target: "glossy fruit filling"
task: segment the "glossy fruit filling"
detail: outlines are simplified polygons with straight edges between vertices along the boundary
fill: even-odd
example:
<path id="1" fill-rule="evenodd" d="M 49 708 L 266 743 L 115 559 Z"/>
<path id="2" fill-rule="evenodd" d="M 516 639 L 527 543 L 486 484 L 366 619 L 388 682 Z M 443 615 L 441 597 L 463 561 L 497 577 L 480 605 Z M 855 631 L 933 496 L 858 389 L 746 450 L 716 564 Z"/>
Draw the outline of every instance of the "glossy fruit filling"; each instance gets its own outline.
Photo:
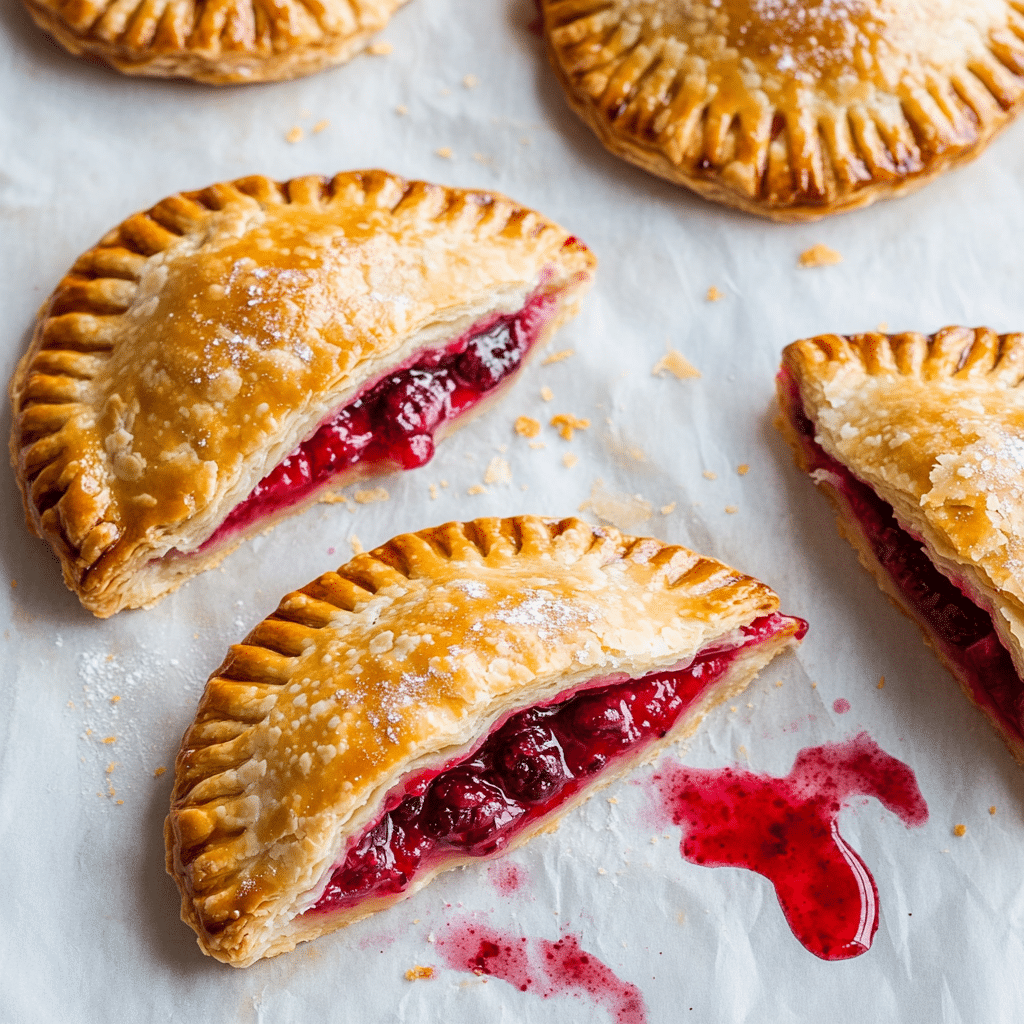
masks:
<path id="1" fill-rule="evenodd" d="M 809 472 L 824 474 L 856 519 L 873 553 L 936 648 L 957 668 L 959 676 L 970 686 L 976 701 L 1001 721 L 1013 734 L 1024 737 L 1024 687 L 1009 653 L 1000 640 L 989 612 L 976 604 L 955 579 L 947 578 L 929 558 L 920 542 L 899 525 L 892 507 L 821 448 L 815 439 L 815 427 L 805 414 L 795 381 L 785 369 L 780 374 L 780 388 L 787 417 L 800 439 Z"/>
<path id="2" fill-rule="evenodd" d="M 334 478 L 358 464 L 390 463 L 405 470 L 420 467 L 433 458 L 435 432 L 445 423 L 463 415 L 517 370 L 554 314 L 557 300 L 553 295 L 537 293 L 517 313 L 490 316 L 444 347 L 420 354 L 408 365 L 398 368 L 364 390 L 356 400 L 339 411 L 258 483 L 246 499 L 236 506 L 204 546 L 212 544 L 280 510 L 302 501 Z"/>
<path id="3" fill-rule="evenodd" d="M 639 679 L 588 686 L 560 703 L 533 707 L 510 716 L 467 758 L 440 771 L 424 772 L 412 779 L 392 800 L 384 816 L 350 849 L 344 862 L 335 868 L 326 889 L 310 913 L 348 908 L 368 897 L 398 893 L 406 889 L 416 874 L 446 856 L 486 856 L 501 850 L 529 826 L 552 813 L 605 770 L 666 735 L 687 711 L 724 675 L 741 651 L 785 632 L 801 638 L 806 630 L 804 621 L 776 613 L 743 627 L 735 644 L 701 651 L 688 666 L 654 673 Z"/>

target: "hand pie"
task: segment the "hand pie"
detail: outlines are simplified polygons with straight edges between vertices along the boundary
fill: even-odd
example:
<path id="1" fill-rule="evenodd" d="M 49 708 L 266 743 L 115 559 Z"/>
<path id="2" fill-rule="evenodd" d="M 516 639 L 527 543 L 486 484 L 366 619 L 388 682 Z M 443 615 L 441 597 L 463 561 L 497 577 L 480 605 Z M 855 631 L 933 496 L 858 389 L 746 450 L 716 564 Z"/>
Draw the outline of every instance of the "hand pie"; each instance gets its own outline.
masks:
<path id="1" fill-rule="evenodd" d="M 195 929 L 205 953 L 244 967 L 387 907 L 417 891 L 441 871 L 503 852 L 535 835 L 613 778 L 655 755 L 660 746 L 691 734 L 710 707 L 742 691 L 759 669 L 807 630 L 802 620 L 777 613 L 777 595 L 758 581 L 680 547 L 591 527 L 582 521 L 522 517 L 454 523 L 398 537 L 290 595 L 228 657 L 210 679 L 181 747 L 165 836 L 168 868 L 182 892 L 182 918 Z"/>
<path id="2" fill-rule="evenodd" d="M 540 0 L 550 57 L 571 105 L 613 153 L 716 202 L 779 220 L 809 220 L 909 191 L 953 165 L 976 156 L 1021 107 L 1024 90 L 1024 10 L 1013 0 Z"/>
<path id="3" fill-rule="evenodd" d="M 183 77 L 213 84 L 271 81 L 298 78 L 345 62 L 365 48 L 373 34 L 384 28 L 395 10 L 408 0 L 317 0 L 316 4 L 292 0 L 263 3 L 252 0 L 177 0 L 173 3 L 127 0 L 23 0 L 35 22 L 73 54 L 95 58 L 127 74 L 157 77 Z"/>
<path id="4" fill-rule="evenodd" d="M 973 702 L 983 710 L 1016 758 L 1024 763 L 1024 650 L 1024 388 L 1024 335 L 951 327 L 927 338 L 920 334 L 825 336 L 793 343 L 785 350 L 778 385 L 784 432 L 795 450 L 797 461 L 835 503 L 840 528 L 888 597 L 920 626 L 927 640 Z"/>
<path id="5" fill-rule="evenodd" d="M 357 476 L 426 463 L 439 439 L 489 403 L 513 380 L 525 357 L 543 344 L 589 286 L 595 262 L 586 247 L 545 218 L 499 195 L 445 188 L 373 171 L 301 178 L 282 184 L 258 176 L 174 196 L 122 223 L 77 261 L 39 315 L 32 344 L 12 378 L 13 424 L 11 450 L 31 529 L 49 542 L 60 558 L 68 585 L 97 616 L 153 603 L 190 576 L 217 563 L 244 539 Z"/>

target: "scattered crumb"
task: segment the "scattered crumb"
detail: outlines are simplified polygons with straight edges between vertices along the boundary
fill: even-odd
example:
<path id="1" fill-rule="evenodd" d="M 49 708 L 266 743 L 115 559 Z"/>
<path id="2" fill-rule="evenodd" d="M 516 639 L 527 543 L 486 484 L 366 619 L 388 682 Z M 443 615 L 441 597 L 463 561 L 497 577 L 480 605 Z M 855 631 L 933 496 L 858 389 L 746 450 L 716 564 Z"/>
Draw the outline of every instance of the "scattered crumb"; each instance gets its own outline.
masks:
<path id="1" fill-rule="evenodd" d="M 744 744 L 737 747 L 737 753 L 745 759 L 749 760 L 748 755 L 747 749 Z"/>
<path id="2" fill-rule="evenodd" d="M 119 766 L 119 762 L 112 762 L 108 764 L 106 770 L 106 774 L 110 774 Z"/>
<path id="3" fill-rule="evenodd" d="M 387 490 L 382 487 L 365 490 L 357 490 L 353 495 L 354 500 L 360 504 L 367 504 L 389 500 L 390 496 Z"/>
<path id="4" fill-rule="evenodd" d="M 877 689 L 883 689 L 885 685 L 885 676 L 882 674 L 877 685 Z"/>
<path id="5" fill-rule="evenodd" d="M 817 687 L 817 683 L 816 682 L 812 682 L 811 684 L 811 688 L 814 689 L 818 688 Z"/>
<path id="6" fill-rule="evenodd" d="M 708 470 L 704 470 L 702 474 L 705 479 L 712 481 L 717 479 L 717 475 L 715 472 Z"/>
<path id="7" fill-rule="evenodd" d="M 102 742 L 107 745 L 114 744 L 118 738 L 112 734 L 111 736 L 105 737 Z"/>
<path id="8" fill-rule="evenodd" d="M 529 447 L 534 450 L 542 450 L 546 448 L 546 443 L 541 441 L 532 441 L 529 443 Z"/>
<path id="9" fill-rule="evenodd" d="M 447 147 L 441 147 L 435 150 L 435 154 L 439 157 L 446 159 L 453 159 L 454 155 L 452 149 L 446 146 Z"/>
<path id="10" fill-rule="evenodd" d="M 734 713 L 738 710 L 737 706 L 730 706 L 730 712 Z"/>
<path id="11" fill-rule="evenodd" d="M 483 480 L 485 484 L 509 484 L 512 480 L 512 475 L 509 463 L 503 458 L 496 456 L 490 460 L 485 472 Z"/>
<path id="12" fill-rule="evenodd" d="M 429 487 L 430 496 L 431 500 L 436 500 L 438 496 L 438 489 L 435 484 L 431 483 Z"/>
<path id="13" fill-rule="evenodd" d="M 470 73 L 465 75 L 462 80 L 462 83 L 465 88 L 470 89 L 475 88 L 479 82 L 478 76 Z"/>
<path id="14" fill-rule="evenodd" d="M 743 463 L 738 466 L 736 470 L 739 476 L 744 476 L 748 474 L 750 470 L 749 464 Z"/>
<path id="15" fill-rule="evenodd" d="M 487 493 L 486 488 L 480 484 L 476 484 L 469 487 L 466 492 L 468 496 L 473 496 Z"/>
<path id="16" fill-rule="evenodd" d="M 369 45 L 366 50 L 367 53 L 374 56 L 385 56 L 391 54 L 394 48 L 391 42 L 384 40 L 379 40 Z"/>
<path id="17" fill-rule="evenodd" d="M 993 805 L 989 807 L 988 812 L 991 816 L 995 816 L 997 809 L 995 805 Z"/>
<path id="18" fill-rule="evenodd" d="M 681 353 L 674 349 L 671 349 L 652 366 L 652 375 L 661 376 L 667 371 L 680 380 L 691 378 L 700 378 L 701 374 Z"/>
<path id="19" fill-rule="evenodd" d="M 163 766 L 159 766 L 154 770 L 153 775 L 155 778 L 159 778 L 161 776 L 166 773 L 167 769 Z"/>
<path id="20" fill-rule="evenodd" d="M 10 582 L 10 586 L 13 588 L 16 588 L 18 584 L 16 579 L 12 579 Z"/>
<path id="21" fill-rule="evenodd" d="M 711 302 L 716 302 L 724 298 L 726 296 L 718 288 L 712 285 L 708 289 L 706 293 L 706 301 Z"/>
<path id="22" fill-rule="evenodd" d="M 405 978 L 409 981 L 414 981 L 420 979 L 430 979 L 434 977 L 434 968 L 429 966 L 423 966 L 417 965 L 405 972 Z"/>
<path id="23" fill-rule="evenodd" d="M 304 136 L 304 132 L 301 126 L 295 124 L 285 135 L 285 139 L 288 143 L 293 144 L 297 143 L 302 140 Z"/>
<path id="24" fill-rule="evenodd" d="M 528 438 L 534 438 L 538 436 L 541 430 L 541 425 L 539 421 L 533 418 L 526 416 L 520 416 L 515 420 L 514 429 L 518 435 Z"/>
<path id="25" fill-rule="evenodd" d="M 113 704 L 119 703 L 121 699 L 121 695 L 114 695 L 110 698 L 110 702 Z"/>
<path id="26" fill-rule="evenodd" d="M 119 806 L 124 804 L 124 800 L 122 799 L 117 799 L 119 800 L 115 801 L 116 805 L 120 805 Z"/>
<path id="27" fill-rule="evenodd" d="M 880 333 L 884 333 L 888 332 L 889 326 L 888 321 L 881 321 L 877 326 L 876 330 Z"/>
<path id="28" fill-rule="evenodd" d="M 447 489 L 449 485 L 448 481 L 445 479 L 440 480 L 440 485 L 442 489 Z"/>
<path id="29" fill-rule="evenodd" d="M 783 685 L 783 681 L 781 680 L 777 680 L 774 684 L 776 688 L 781 688 Z"/>
<path id="30" fill-rule="evenodd" d="M 617 798 L 613 796 L 607 798 L 607 802 L 610 804 L 617 804 L 618 802 Z"/>
<path id="31" fill-rule="evenodd" d="M 550 420 L 550 425 L 557 429 L 562 438 L 567 441 L 572 441 L 575 430 L 583 430 L 590 427 L 590 420 L 585 418 L 578 418 L 570 414 L 558 414 Z"/>
<path id="32" fill-rule="evenodd" d="M 667 516 L 673 512 L 676 507 L 676 502 L 671 502 L 671 503 L 664 505 L 660 508 L 660 513 Z"/>
<path id="33" fill-rule="evenodd" d="M 396 106 L 395 110 L 398 115 L 403 116 L 408 115 L 408 107 L 404 104 L 400 104 Z"/>
<path id="34" fill-rule="evenodd" d="M 529 490 L 529 485 L 523 482 L 520 486 L 522 491 L 525 492 Z"/>
<path id="35" fill-rule="evenodd" d="M 600 875 L 606 875 L 607 873 L 606 869 L 602 867 L 597 868 L 597 873 Z"/>
<path id="36" fill-rule="evenodd" d="M 541 388 L 540 395 L 543 400 L 547 402 L 552 401 L 554 396 L 552 391 L 549 386 L 545 386 Z"/>
<path id="37" fill-rule="evenodd" d="M 738 511 L 738 507 L 734 505 L 726 505 L 724 511 L 728 514 L 736 514 Z"/>
<path id="38" fill-rule="evenodd" d="M 477 162 L 483 164 L 487 164 L 491 162 L 491 158 L 479 152 L 474 152 L 472 155 L 472 159 Z"/>
<path id="39" fill-rule="evenodd" d="M 606 490 L 602 481 L 599 477 L 593 482 L 590 498 L 579 505 L 579 511 L 592 509 L 597 518 L 628 533 L 638 530 L 653 514 L 652 505 L 638 495 L 621 494 Z"/>
<path id="40" fill-rule="evenodd" d="M 562 458 L 562 463 L 567 469 L 571 469 L 577 465 L 579 461 L 578 457 L 573 452 L 566 452 Z"/>
<path id="41" fill-rule="evenodd" d="M 331 491 L 326 491 L 319 499 L 319 503 L 334 504 L 343 504 L 347 505 L 351 508 L 349 496 Z"/>
<path id="42" fill-rule="evenodd" d="M 840 264 L 843 258 L 840 253 L 823 244 L 819 243 L 802 252 L 799 257 L 799 266 L 806 268 L 810 268 Z"/>
<path id="43" fill-rule="evenodd" d="M 953 829 L 953 834 L 958 837 L 962 837 L 966 834 L 967 830 L 966 826 L 963 824 L 956 824 Z"/>
<path id="44" fill-rule="evenodd" d="M 576 352 L 572 349 L 565 349 L 550 355 L 543 359 L 542 365 L 549 365 L 557 363 L 573 356 Z"/>
<path id="45" fill-rule="evenodd" d="M 313 134 L 318 134 L 330 127 L 330 123 L 329 119 L 321 119 L 313 125 L 312 130 Z"/>
<path id="46" fill-rule="evenodd" d="M 352 533 L 349 537 L 349 543 L 354 556 L 363 553 L 365 550 L 360 540 L 356 534 Z"/>

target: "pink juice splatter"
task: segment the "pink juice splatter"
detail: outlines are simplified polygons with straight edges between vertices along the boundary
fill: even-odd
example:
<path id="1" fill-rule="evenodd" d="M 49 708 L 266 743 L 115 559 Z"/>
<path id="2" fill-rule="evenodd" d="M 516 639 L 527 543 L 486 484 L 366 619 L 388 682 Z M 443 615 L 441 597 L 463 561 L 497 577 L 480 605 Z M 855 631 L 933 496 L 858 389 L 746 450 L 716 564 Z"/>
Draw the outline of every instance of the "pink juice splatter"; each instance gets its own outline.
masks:
<path id="1" fill-rule="evenodd" d="M 909 827 L 924 824 L 929 814 L 912 769 L 884 751 L 864 732 L 849 741 L 800 750 L 790 774 L 781 779 L 735 767 L 708 771 L 673 765 L 655 776 L 662 810 L 685 831 L 680 849 L 688 862 L 710 867 L 728 866 L 748 868 L 770 879 L 790 929 L 806 949 L 824 960 L 840 960 L 860 955 L 869 948 L 878 925 L 878 891 L 867 866 L 838 832 L 837 818 L 842 807 L 857 795 L 874 797 Z"/>
<path id="2" fill-rule="evenodd" d="M 610 1011 L 616 1024 L 646 1024 L 647 1016 L 642 995 L 637 987 L 618 978 L 610 968 L 583 949 L 575 936 L 566 933 L 557 941 L 504 934 L 474 921 L 453 922 L 449 934 L 437 938 L 436 947 L 452 969 L 494 977 L 507 982 L 524 992 L 531 991 L 546 999 L 560 994 L 588 999 Z"/>

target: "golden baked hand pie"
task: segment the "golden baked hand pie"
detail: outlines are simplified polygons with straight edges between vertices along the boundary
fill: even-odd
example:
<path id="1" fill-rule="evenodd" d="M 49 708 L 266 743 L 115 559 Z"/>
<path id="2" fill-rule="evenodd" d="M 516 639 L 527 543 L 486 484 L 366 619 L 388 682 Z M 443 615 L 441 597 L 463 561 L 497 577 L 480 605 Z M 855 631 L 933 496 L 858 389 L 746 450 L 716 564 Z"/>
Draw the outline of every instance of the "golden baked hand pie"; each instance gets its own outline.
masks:
<path id="1" fill-rule="evenodd" d="M 649 171 L 724 204 L 780 220 L 806 220 L 864 205 L 881 197 L 910 191 L 954 164 L 972 158 L 1019 111 L 1024 93 L 1024 7 L 1019 0 L 539 0 L 550 56 L 572 106 L 612 152 Z"/>
<path id="2" fill-rule="evenodd" d="M 920 626 L 930 644 L 970 698 L 982 709 L 1018 760 L 1024 760 L 1024 494 L 1024 335 L 949 327 L 928 338 L 920 334 L 824 336 L 788 345 L 777 382 L 785 432 L 799 463 L 832 500 L 839 514 L 840 532 L 849 539 L 885 594 Z"/>
<path id="3" fill-rule="evenodd" d="M 418 890 L 441 871 L 503 852 L 542 831 L 612 778 L 655 755 L 660 746 L 689 735 L 710 708 L 742 690 L 761 667 L 804 634 L 806 623 L 777 612 L 778 598 L 765 584 L 685 549 L 568 519 L 560 522 L 526 516 L 455 523 L 397 537 L 283 599 L 278 609 L 235 647 L 208 682 L 194 721 L 183 738 L 166 827 L 167 866 L 182 892 L 182 918 L 195 929 L 205 953 L 242 967 L 390 906 Z"/>
<path id="4" fill-rule="evenodd" d="M 384 28 L 394 11 L 408 0 L 316 0 L 315 4 L 298 0 L 161 0 L 23 0 L 35 22 L 72 53 L 96 58 L 127 74 L 160 77 L 185 77 L 212 84 L 270 81 L 296 78 L 341 64 L 365 48 L 373 34 Z"/>
<path id="5" fill-rule="evenodd" d="M 11 450 L 31 529 L 49 542 L 60 558 L 66 582 L 97 616 L 151 604 L 192 575 L 215 564 L 246 538 L 359 475 L 421 465 L 432 456 L 434 442 L 486 406 L 514 379 L 524 360 L 568 317 L 589 285 L 595 262 L 587 248 L 550 221 L 500 195 L 439 187 L 372 170 L 279 183 L 257 176 L 171 197 L 121 224 L 78 260 L 41 311 L 32 343 L 10 383 L 14 416 Z"/>

